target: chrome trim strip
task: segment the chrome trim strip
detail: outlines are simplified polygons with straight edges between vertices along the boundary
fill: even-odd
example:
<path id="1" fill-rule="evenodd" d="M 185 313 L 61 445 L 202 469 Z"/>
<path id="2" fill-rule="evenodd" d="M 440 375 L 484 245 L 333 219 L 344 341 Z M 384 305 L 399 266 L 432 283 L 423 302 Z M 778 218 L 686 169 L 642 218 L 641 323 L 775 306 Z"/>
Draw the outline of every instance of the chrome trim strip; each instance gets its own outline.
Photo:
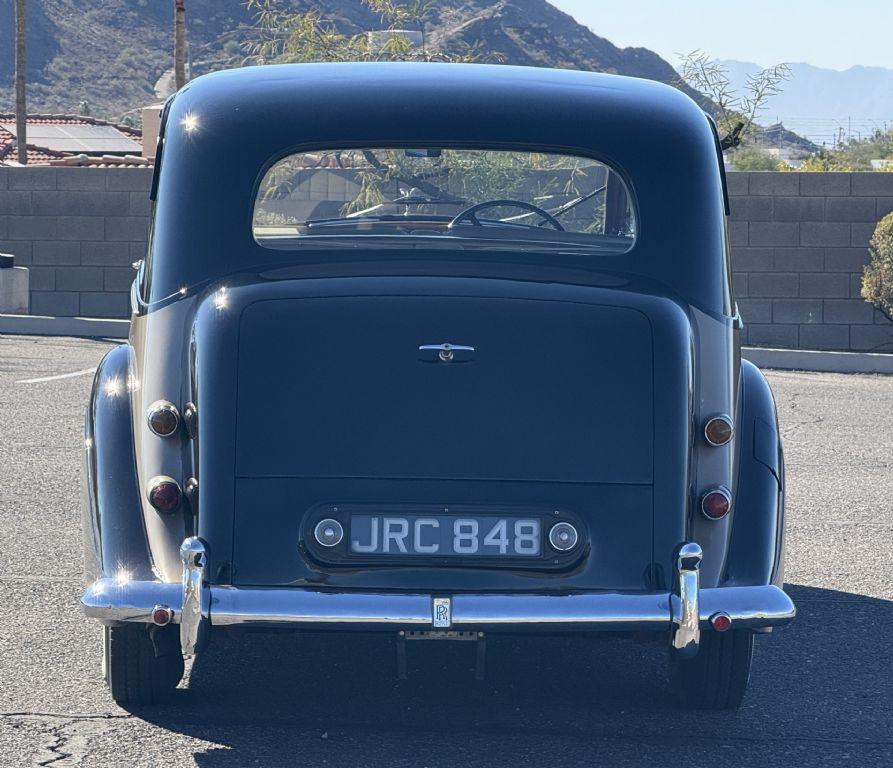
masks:
<path id="1" fill-rule="evenodd" d="M 474 352 L 475 348 L 472 346 L 446 343 L 441 344 L 436 344 L 420 345 L 418 349 L 421 351 L 451 351 Z"/>
<path id="2" fill-rule="evenodd" d="M 452 621 L 454 626 L 483 626 L 560 627 L 586 629 L 612 628 L 629 629 L 665 629 L 669 623 L 669 596 L 665 593 L 628 594 L 624 593 L 585 593 L 569 595 L 496 595 L 462 594 L 453 596 Z"/>
<path id="3" fill-rule="evenodd" d="M 705 627 L 709 622 L 709 618 L 716 613 L 723 612 L 729 615 L 733 622 L 733 628 L 756 628 L 786 625 L 796 617 L 796 608 L 790 598 L 780 587 L 773 585 L 745 587 L 724 587 L 700 590 L 700 622 Z"/>
<path id="4" fill-rule="evenodd" d="M 85 615 L 99 620 L 104 623 L 125 622 L 135 622 L 152 623 L 152 611 L 157 603 L 168 605 L 174 611 L 174 622 L 179 623 L 183 589 L 181 583 L 148 581 L 131 581 L 124 578 L 114 578 L 106 577 L 93 582 L 86 590 L 81 598 L 81 608 Z"/>
<path id="5" fill-rule="evenodd" d="M 333 624 L 338 625 L 415 625 L 431 627 L 432 623 L 431 597 L 427 595 L 415 594 L 344 593 L 312 591 L 300 588 L 246 588 L 223 586 L 212 588 L 211 616 L 213 626 L 243 625 Z"/>

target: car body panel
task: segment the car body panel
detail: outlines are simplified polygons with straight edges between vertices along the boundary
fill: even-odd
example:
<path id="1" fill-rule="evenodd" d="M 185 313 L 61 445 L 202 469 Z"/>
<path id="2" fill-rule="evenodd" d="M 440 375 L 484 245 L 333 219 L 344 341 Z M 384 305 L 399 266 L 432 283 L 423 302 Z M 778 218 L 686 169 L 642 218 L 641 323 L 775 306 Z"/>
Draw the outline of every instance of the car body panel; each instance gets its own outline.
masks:
<path id="1" fill-rule="evenodd" d="M 117 579 L 152 579 L 157 577 L 149 547 L 139 489 L 136 478 L 133 446 L 131 386 L 127 386 L 132 368 L 132 346 L 123 343 L 111 349 L 104 357 L 97 369 L 85 418 L 85 435 L 84 446 L 85 468 L 83 519 L 85 550 L 85 574 L 90 581 L 103 577 Z"/>
<path id="2" fill-rule="evenodd" d="M 736 585 L 767 584 L 783 585 L 784 493 L 783 455 L 774 400 L 765 377 L 752 363 L 743 360 L 741 370 L 742 402 L 739 422 L 741 454 L 738 467 L 736 505 L 734 514 L 724 583 Z"/>

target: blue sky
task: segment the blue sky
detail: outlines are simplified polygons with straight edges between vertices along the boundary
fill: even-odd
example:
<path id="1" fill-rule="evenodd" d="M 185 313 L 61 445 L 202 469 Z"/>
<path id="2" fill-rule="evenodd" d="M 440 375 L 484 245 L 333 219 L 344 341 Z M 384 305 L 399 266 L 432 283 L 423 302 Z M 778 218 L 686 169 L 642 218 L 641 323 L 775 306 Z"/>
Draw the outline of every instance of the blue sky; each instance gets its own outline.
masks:
<path id="1" fill-rule="evenodd" d="M 674 65 L 678 63 L 677 53 L 700 48 L 717 58 L 753 61 L 764 66 L 782 62 L 803 62 L 836 69 L 844 69 L 857 64 L 893 68 L 893 0 L 751 0 L 740 4 L 713 0 L 548 0 L 618 46 L 643 46 L 654 50 Z"/>

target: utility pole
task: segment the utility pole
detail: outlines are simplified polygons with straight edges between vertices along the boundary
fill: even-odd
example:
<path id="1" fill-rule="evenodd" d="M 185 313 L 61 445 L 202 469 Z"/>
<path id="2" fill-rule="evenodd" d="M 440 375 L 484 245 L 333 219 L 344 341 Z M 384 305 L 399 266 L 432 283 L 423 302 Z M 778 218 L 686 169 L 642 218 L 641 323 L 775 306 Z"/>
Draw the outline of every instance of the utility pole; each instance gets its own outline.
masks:
<path id="1" fill-rule="evenodd" d="M 27 165 L 26 108 L 26 37 L 25 8 L 26 0 L 15 0 L 15 35 L 16 39 L 15 58 L 15 93 L 17 161 L 22 165 Z"/>
<path id="2" fill-rule="evenodd" d="M 183 87 L 186 83 L 186 33 L 185 10 L 185 0 L 175 0 L 174 5 L 175 18 L 174 21 L 174 53 L 175 86 L 177 90 Z"/>

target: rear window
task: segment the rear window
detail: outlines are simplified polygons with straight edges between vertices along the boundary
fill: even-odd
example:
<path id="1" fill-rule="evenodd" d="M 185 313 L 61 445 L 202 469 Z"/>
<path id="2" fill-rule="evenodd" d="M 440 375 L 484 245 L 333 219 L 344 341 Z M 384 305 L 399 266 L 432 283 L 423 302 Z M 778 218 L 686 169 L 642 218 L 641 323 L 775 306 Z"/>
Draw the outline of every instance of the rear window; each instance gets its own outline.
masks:
<path id="1" fill-rule="evenodd" d="M 517 249 L 583 249 L 616 253 L 625 252 L 632 246 L 636 232 L 634 206 L 627 187 L 617 173 L 594 159 L 569 155 L 510 150 L 406 147 L 343 149 L 297 153 L 276 162 L 263 177 L 255 204 L 252 227 L 255 239 L 263 246 L 287 249 L 357 241 L 362 243 L 383 242 L 390 246 L 411 246 L 420 242 L 443 247 L 501 247 Z"/>

